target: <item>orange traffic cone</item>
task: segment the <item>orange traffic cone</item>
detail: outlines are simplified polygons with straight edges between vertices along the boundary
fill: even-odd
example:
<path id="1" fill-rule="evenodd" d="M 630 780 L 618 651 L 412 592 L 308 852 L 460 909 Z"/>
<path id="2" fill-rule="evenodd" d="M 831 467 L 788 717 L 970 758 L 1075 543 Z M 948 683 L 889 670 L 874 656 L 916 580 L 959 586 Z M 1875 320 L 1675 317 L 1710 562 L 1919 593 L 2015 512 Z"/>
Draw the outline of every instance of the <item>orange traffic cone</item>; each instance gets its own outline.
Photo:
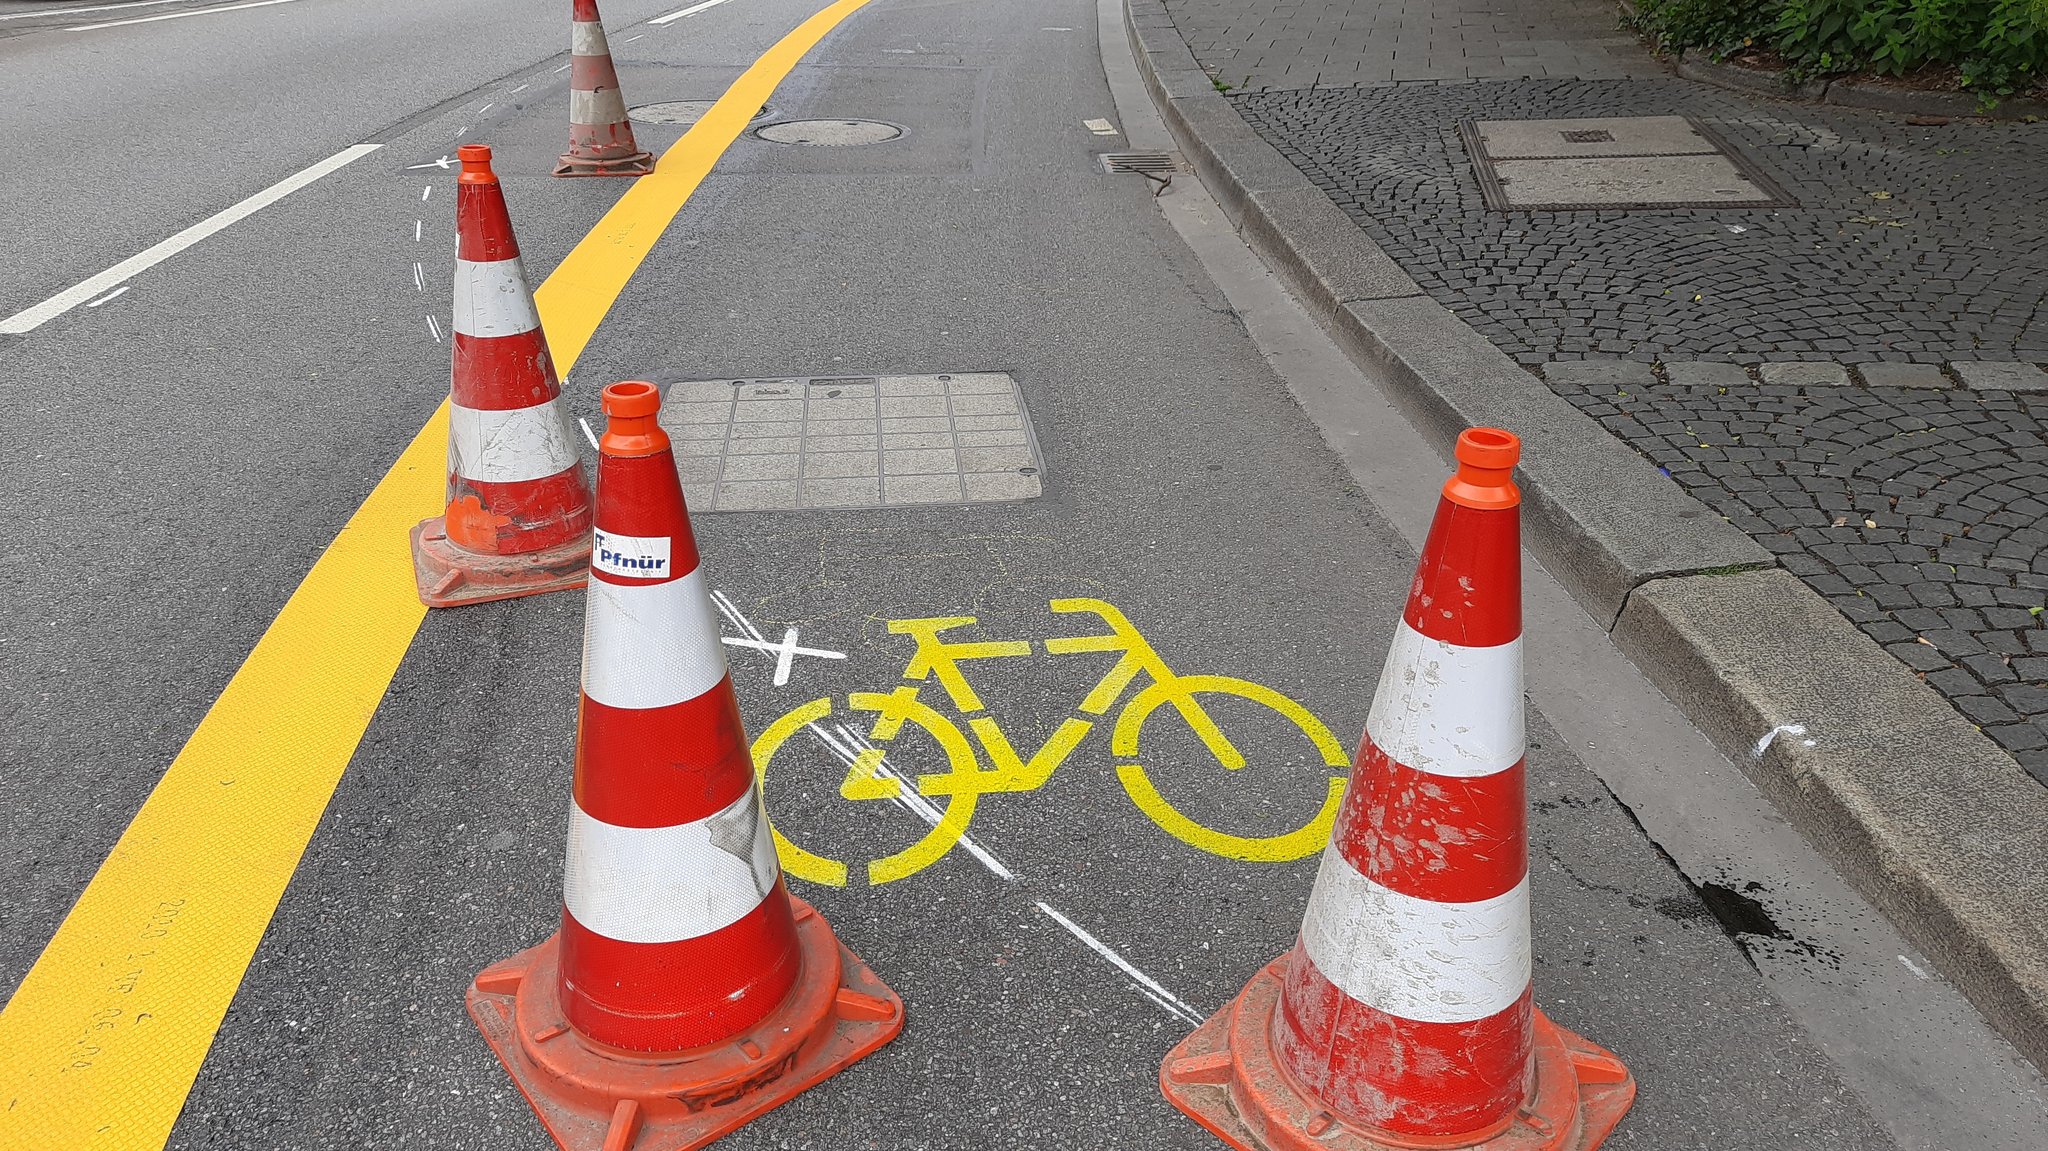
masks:
<path id="1" fill-rule="evenodd" d="M 1480 1148 L 1490 1151 L 1592 1151 L 1610 1134 L 1634 1099 L 1635 1081 L 1614 1055 L 1553 1024 L 1532 1003 L 1525 802 L 1518 491 L 1510 480 L 1520 442 L 1504 430 L 1470 429 L 1457 443 L 1458 474 L 1446 484 L 1370 713 L 1355 769 L 1294 948 L 1257 974 L 1237 999 L 1168 1054 L 1160 1080 L 1167 1099 L 1240 1151 L 1383 1151 L 1394 1148 Z"/>
<path id="2" fill-rule="evenodd" d="M 508 210 L 486 145 L 463 145 L 457 189 L 458 255 L 454 285 L 453 350 L 446 514 L 421 522 L 411 534 L 418 594 L 429 607 L 442 607 L 491 601 L 583 586 L 589 558 L 591 514 L 588 484 L 510 222 Z"/>
<path id="3" fill-rule="evenodd" d="M 637 147 L 601 19 L 595 0 L 573 0 L 570 112 L 570 147 L 552 173 L 557 176 L 639 176 L 653 171 L 654 157 Z"/>
<path id="4" fill-rule="evenodd" d="M 560 931 L 546 942 L 481 972 L 467 997 L 470 1014 L 547 1129 L 565 1151 L 684 1151 L 710 1142 L 869 1054 L 895 1036 L 904 1024 L 901 1000 L 834 936 L 821 915 L 785 890 L 668 440 L 657 423 L 660 396 L 652 384 L 628 381 L 605 388 L 603 406 L 611 421 L 600 443 L 595 541 L 586 614 L 583 684 Z"/>

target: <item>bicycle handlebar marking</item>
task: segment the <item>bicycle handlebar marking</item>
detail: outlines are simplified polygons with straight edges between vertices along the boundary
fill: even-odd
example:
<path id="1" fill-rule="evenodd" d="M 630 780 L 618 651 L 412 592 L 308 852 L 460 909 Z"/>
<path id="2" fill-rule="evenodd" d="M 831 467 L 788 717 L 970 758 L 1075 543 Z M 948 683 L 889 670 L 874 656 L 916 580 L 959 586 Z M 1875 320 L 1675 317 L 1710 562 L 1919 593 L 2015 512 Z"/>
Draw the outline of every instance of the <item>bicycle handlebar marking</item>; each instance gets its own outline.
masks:
<path id="1" fill-rule="evenodd" d="M 1042 641 L 1048 655 L 1117 652 L 1120 657 L 1070 715 L 1027 760 L 1020 756 L 994 717 L 980 714 L 986 706 L 959 666 L 961 661 L 1029 656 L 1031 640 L 948 642 L 940 633 L 979 623 L 976 616 L 959 616 L 889 621 L 889 632 L 912 637 L 916 646 L 902 674 L 907 682 L 888 693 L 854 692 L 845 697 L 848 710 L 873 713 L 864 747 L 839 752 L 849 765 L 838 791 L 847 801 L 903 800 L 905 778 L 890 769 L 885 748 L 908 724 L 922 730 L 945 752 L 946 768 L 916 776 L 916 793 L 945 803 L 922 805 L 932 829 L 910 847 L 866 864 L 867 882 L 877 885 L 912 875 L 942 858 L 965 834 L 981 794 L 1033 791 L 1046 784 L 1093 730 L 1097 717 L 1106 715 L 1141 674 L 1151 681 L 1125 702 L 1111 729 L 1111 750 L 1120 761 L 1116 775 L 1134 805 L 1167 834 L 1201 851 L 1238 860 L 1281 862 L 1309 856 L 1327 843 L 1348 776 L 1332 774 L 1318 810 L 1301 827 L 1272 837 L 1241 836 L 1207 827 L 1173 807 L 1139 762 L 1142 730 L 1153 712 L 1170 703 L 1218 763 L 1234 773 L 1248 763 L 1196 697 L 1206 694 L 1240 697 L 1273 710 L 1307 736 L 1327 767 L 1348 773 L 1350 756 L 1324 724 L 1298 702 L 1266 686 L 1230 676 L 1175 674 L 1123 613 L 1102 599 L 1069 598 L 1049 601 L 1054 614 L 1094 613 L 1110 628 L 1109 634 L 1054 637 Z M 756 776 L 764 784 L 774 756 L 794 734 L 833 715 L 834 700 L 822 697 L 794 708 L 761 732 L 751 748 Z M 806 851 L 775 830 L 773 836 L 785 872 L 830 887 L 848 884 L 848 864 Z M 955 719 L 922 702 L 919 687 L 935 677 L 973 736 L 972 743 Z"/>

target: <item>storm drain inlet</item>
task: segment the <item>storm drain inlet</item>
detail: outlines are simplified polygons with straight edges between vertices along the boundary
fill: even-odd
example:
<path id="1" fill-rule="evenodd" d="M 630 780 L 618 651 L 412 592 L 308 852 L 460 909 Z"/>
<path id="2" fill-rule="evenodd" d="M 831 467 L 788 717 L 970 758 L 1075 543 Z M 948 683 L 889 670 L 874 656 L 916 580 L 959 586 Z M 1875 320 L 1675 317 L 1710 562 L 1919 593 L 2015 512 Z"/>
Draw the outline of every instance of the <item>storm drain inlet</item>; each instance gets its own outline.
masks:
<path id="1" fill-rule="evenodd" d="M 1170 152 L 1112 152 L 1099 154 L 1099 160 L 1104 170 L 1110 174 L 1136 174 L 1169 177 L 1180 170 L 1179 156 Z"/>

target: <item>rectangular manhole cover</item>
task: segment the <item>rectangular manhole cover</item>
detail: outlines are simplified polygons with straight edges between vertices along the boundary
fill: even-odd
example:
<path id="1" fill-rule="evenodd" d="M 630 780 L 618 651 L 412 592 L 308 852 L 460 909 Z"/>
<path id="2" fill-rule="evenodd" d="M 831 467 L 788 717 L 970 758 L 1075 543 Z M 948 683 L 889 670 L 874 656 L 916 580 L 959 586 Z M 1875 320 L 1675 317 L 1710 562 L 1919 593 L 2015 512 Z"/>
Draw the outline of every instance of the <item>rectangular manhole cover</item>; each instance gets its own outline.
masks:
<path id="1" fill-rule="evenodd" d="M 667 387 L 660 421 L 674 442 L 679 472 L 692 512 L 845 508 L 1014 501 L 1040 497 L 1042 462 L 1020 392 L 1008 373 L 980 372 L 869 377 L 807 377 L 690 381 Z"/>
<path id="2" fill-rule="evenodd" d="M 1793 206 L 1794 202 L 1765 174 L 1701 122 L 1680 115 L 1504 121 L 1464 121 L 1459 131 L 1471 156 L 1487 206 L 1494 210 L 1649 209 L 1740 206 Z"/>

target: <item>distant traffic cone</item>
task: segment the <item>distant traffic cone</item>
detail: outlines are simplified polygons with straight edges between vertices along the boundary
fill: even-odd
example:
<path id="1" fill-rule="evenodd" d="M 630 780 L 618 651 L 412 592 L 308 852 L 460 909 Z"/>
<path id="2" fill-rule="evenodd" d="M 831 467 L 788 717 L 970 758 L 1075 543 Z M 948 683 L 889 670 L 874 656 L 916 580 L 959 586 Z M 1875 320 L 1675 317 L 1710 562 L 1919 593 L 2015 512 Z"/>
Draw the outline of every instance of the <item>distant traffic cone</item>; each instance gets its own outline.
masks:
<path id="1" fill-rule="evenodd" d="M 476 603 L 583 586 L 589 561 L 591 515 L 588 483 L 520 257 L 488 146 L 463 145 L 457 191 L 458 255 L 454 284 L 453 350 L 446 513 L 417 525 L 411 535 L 419 596 L 430 608 Z"/>
<path id="2" fill-rule="evenodd" d="M 892 1039 L 903 1027 L 902 1001 L 833 934 L 823 918 L 784 887 L 667 437 L 656 423 L 661 398 L 652 384 L 628 381 L 605 388 L 602 404 L 611 421 L 600 443 L 595 554 L 587 604 L 581 705 L 560 931 L 546 942 L 483 971 L 467 996 L 470 1014 L 549 1132 L 564 1149 L 685 1151 L 711 1141 L 844 1068 Z"/>
<path id="3" fill-rule="evenodd" d="M 1469 429 L 1458 438 L 1456 475 L 1447 483 L 1375 695 L 1353 775 L 1293 949 L 1258 973 L 1237 999 L 1168 1054 L 1160 1080 L 1168 1099 L 1226 1142 L 1245 1151 L 1380 1151 L 1392 1148 L 1482 1148 L 1488 1151 L 1591 1151 L 1607 1137 L 1634 1100 L 1635 1082 L 1614 1055 L 1551 1023 L 1532 1003 L 1525 802 L 1518 491 L 1510 478 L 1521 448 L 1515 436 L 1497 429 Z"/>
<path id="4" fill-rule="evenodd" d="M 552 173 L 557 176 L 637 176 L 652 172 L 655 159 L 636 144 L 596 0 L 573 0 L 570 111 L 570 147 Z"/>

